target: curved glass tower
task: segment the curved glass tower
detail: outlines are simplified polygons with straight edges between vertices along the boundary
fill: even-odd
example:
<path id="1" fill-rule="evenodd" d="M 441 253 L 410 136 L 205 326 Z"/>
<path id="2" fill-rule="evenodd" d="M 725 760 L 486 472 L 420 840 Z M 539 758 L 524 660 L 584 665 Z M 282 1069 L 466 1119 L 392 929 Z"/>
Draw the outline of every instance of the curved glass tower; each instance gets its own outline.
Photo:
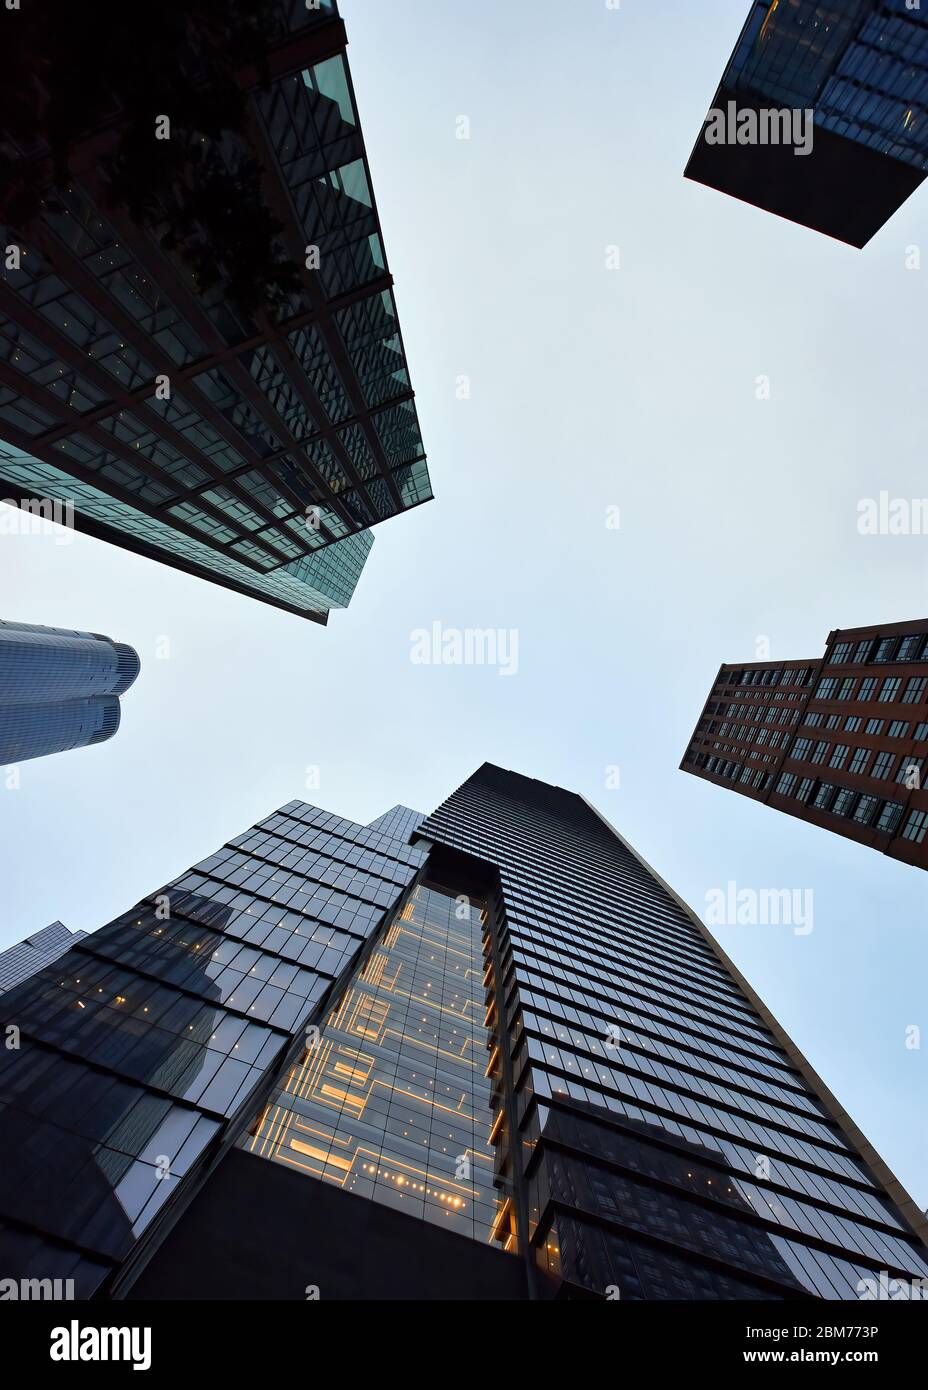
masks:
<path id="1" fill-rule="evenodd" d="M 135 649 L 99 634 L 0 620 L 0 766 L 100 742 L 113 736 L 120 723 L 119 697 L 133 684 L 141 666 Z"/>

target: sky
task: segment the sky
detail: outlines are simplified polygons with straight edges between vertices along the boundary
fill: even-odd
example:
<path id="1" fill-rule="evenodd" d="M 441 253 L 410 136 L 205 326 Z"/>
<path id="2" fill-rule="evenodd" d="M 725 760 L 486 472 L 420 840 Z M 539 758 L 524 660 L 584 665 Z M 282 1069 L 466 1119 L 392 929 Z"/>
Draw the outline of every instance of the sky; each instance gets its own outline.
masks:
<path id="1" fill-rule="evenodd" d="M 907 1029 L 927 1028 L 925 874 L 678 770 L 719 663 L 785 659 L 820 656 L 830 629 L 924 617 L 925 536 L 861 536 L 857 524 L 861 499 L 926 493 L 924 332 L 928 270 L 908 270 L 928 213 L 928 189 L 917 192 L 862 253 L 684 180 L 682 171 L 748 8 L 745 0 L 570 0 L 342 0 L 351 65 L 436 500 L 383 524 L 350 608 L 321 627 L 81 535 L 0 536 L 0 617 L 103 632 L 138 649 L 143 667 L 111 742 L 22 764 L 18 790 L 0 784 L 1 948 L 60 918 L 73 929 L 93 930 L 295 797 L 364 823 L 398 802 L 429 812 L 486 760 L 584 794 L 701 916 L 719 887 L 812 891 L 815 927 L 801 936 L 785 925 L 713 927 L 718 940 L 922 1208 L 928 1207 L 927 1047 L 906 1047 Z M 513 674 L 488 665 L 426 665 L 413 659 L 421 628 L 502 629 Z M 757 399 L 759 376 L 770 378 L 770 399 Z"/>

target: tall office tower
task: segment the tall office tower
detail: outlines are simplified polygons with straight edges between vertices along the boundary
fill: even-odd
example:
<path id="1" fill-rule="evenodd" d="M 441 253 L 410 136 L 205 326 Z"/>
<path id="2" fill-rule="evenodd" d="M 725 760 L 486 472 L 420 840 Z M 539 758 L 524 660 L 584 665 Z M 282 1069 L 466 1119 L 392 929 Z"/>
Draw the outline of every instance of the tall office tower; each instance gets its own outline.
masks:
<path id="1" fill-rule="evenodd" d="M 141 35 L 132 29 L 133 10 L 114 6 L 106 46 L 70 13 L 30 6 L 9 29 L 10 99 L 0 102 L 0 214 L 6 251 L 0 281 L 0 497 L 35 510 L 55 498 L 73 504 L 74 525 L 98 537 L 317 622 L 349 603 L 372 543 L 371 526 L 431 499 L 429 477 L 346 51 L 346 33 L 333 0 L 234 0 L 222 7 L 192 2 L 177 16 L 160 7 Z"/>
<path id="2" fill-rule="evenodd" d="M 903 0 L 754 0 L 684 174 L 689 178 L 857 247 L 863 247 L 923 180 L 928 169 L 928 15 L 924 6 Z M 800 114 L 814 111 L 811 149 L 796 153 L 796 139 L 806 142 L 808 127 Z"/>
<path id="3" fill-rule="evenodd" d="M 20 984 L 42 968 L 58 959 L 87 934 L 80 931 L 71 932 L 60 921 L 56 921 L 13 946 L 0 952 L 0 995 Z"/>
<path id="4" fill-rule="evenodd" d="M 101 742 L 114 736 L 120 722 L 120 697 L 129 689 L 139 673 L 140 661 L 133 648 L 98 634 L 0 620 L 0 766 Z"/>
<path id="5" fill-rule="evenodd" d="M 928 1278 L 926 1221 L 698 920 L 582 797 L 486 764 L 427 819 L 398 807 L 366 828 L 294 801 L 0 999 L 0 1027 L 19 1027 L 20 1052 L 1 1054 L 0 1264 L 8 1274 L 74 1278 L 78 1295 L 142 1298 L 399 1298 L 854 1299 L 880 1278 Z M 380 823 L 413 837 L 411 846 L 374 827 Z"/>
<path id="6" fill-rule="evenodd" d="M 831 631 L 823 658 L 721 667 L 680 766 L 685 770 L 921 868 L 928 868 L 928 788 L 924 787 L 928 754 L 928 620 Z"/>

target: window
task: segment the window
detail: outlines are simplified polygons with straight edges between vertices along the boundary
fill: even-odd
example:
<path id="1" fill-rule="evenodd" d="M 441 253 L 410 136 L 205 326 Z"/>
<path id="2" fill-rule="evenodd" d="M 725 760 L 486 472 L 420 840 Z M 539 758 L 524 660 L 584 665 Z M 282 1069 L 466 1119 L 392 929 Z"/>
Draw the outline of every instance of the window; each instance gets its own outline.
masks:
<path id="1" fill-rule="evenodd" d="M 861 681 L 860 689 L 858 693 L 858 699 L 861 701 L 868 701 L 872 699 L 878 682 L 876 677 L 868 677 Z"/>
<path id="2" fill-rule="evenodd" d="M 895 720 L 890 723 L 887 733 L 889 737 L 898 738 L 904 738 L 908 736 L 909 724 L 907 721 Z"/>
<path id="3" fill-rule="evenodd" d="M 898 639 L 894 638 L 886 638 L 879 641 L 873 659 L 877 662 L 886 662 L 890 660 L 895 649 Z"/>
<path id="4" fill-rule="evenodd" d="M 829 664 L 841 664 L 849 661 L 851 652 L 854 644 L 850 642 L 843 642 L 836 645 L 829 659 Z"/>
<path id="5" fill-rule="evenodd" d="M 844 729 L 848 733 L 855 732 L 860 728 L 862 721 L 861 716 L 850 716 L 845 720 Z"/>
<path id="6" fill-rule="evenodd" d="M 895 779 L 898 784 L 904 784 L 909 789 L 920 789 L 922 785 L 922 770 L 925 758 L 904 756 L 901 761 L 900 766 Z"/>
<path id="7" fill-rule="evenodd" d="M 872 645 L 872 639 L 866 639 L 858 643 L 854 655 L 854 663 L 865 663 L 868 659 Z"/>
<path id="8" fill-rule="evenodd" d="M 850 816 L 853 804 L 858 794 L 851 789 L 841 788 L 838 793 L 831 808 L 833 814 Z"/>
<path id="9" fill-rule="evenodd" d="M 850 699 L 857 680 L 853 677 L 849 677 L 842 681 L 837 697 L 840 701 L 845 701 Z"/>
<path id="10" fill-rule="evenodd" d="M 822 782 L 819 786 L 814 796 L 812 804 L 819 809 L 827 809 L 836 790 L 835 785 Z"/>
<path id="11" fill-rule="evenodd" d="M 908 680 L 905 691 L 902 698 L 902 703 L 913 704 L 922 703 L 928 682 L 928 678 L 912 678 Z"/>
<path id="12" fill-rule="evenodd" d="M 807 715 L 804 721 L 804 725 L 807 727 L 814 728 L 821 726 L 824 716 L 818 712 Z"/>
<path id="13" fill-rule="evenodd" d="M 821 763 L 825 760 L 826 753 L 829 747 L 828 743 L 824 741 L 819 741 L 816 744 L 810 760 L 813 763 Z"/>
<path id="14" fill-rule="evenodd" d="M 852 817 L 855 822 L 866 825 L 871 824 L 879 801 L 877 797 L 862 794 L 857 804 Z"/>
<path id="15" fill-rule="evenodd" d="M 837 715 L 829 715 L 825 722 L 825 728 L 829 730 L 833 730 L 838 728 L 840 724 L 840 717 Z"/>
<path id="16" fill-rule="evenodd" d="M 850 773 L 861 774 L 870 756 L 870 749 L 859 747 L 854 750 L 849 769 Z"/>
<path id="17" fill-rule="evenodd" d="M 811 778 L 803 778 L 799 785 L 796 795 L 797 799 L 802 802 L 806 802 L 815 780 Z"/>
<path id="18" fill-rule="evenodd" d="M 901 682 L 901 677 L 890 677 L 883 680 L 878 698 L 880 702 L 889 702 L 894 700 L 898 693 Z"/>
<path id="19" fill-rule="evenodd" d="M 790 795 L 797 780 L 795 775 L 791 773 L 784 773 L 780 778 L 776 790 L 778 794 L 785 795 Z"/>
<path id="20" fill-rule="evenodd" d="M 923 842 L 928 831 L 928 812 L 917 810 L 910 812 L 901 837 L 919 844 Z"/>
<path id="21" fill-rule="evenodd" d="M 865 729 L 865 733 L 872 735 L 878 735 L 882 733 L 885 721 L 881 719 L 872 718 L 867 721 Z"/>
<path id="22" fill-rule="evenodd" d="M 928 722 L 921 722 L 916 727 L 913 736 L 915 740 L 922 741 L 928 738 Z"/>
<path id="23" fill-rule="evenodd" d="M 883 751 L 878 753 L 875 759 L 869 775 L 874 779 L 879 780 L 883 780 L 887 778 L 896 758 L 895 754 Z"/>
<path id="24" fill-rule="evenodd" d="M 891 833 L 896 829 L 902 814 L 902 808 L 901 804 L 888 800 L 883 803 L 876 824 L 878 829 Z"/>
<path id="25" fill-rule="evenodd" d="M 834 746 L 829 762 L 829 767 L 836 769 L 841 769 L 846 761 L 850 746 L 842 744 L 838 744 Z"/>
<path id="26" fill-rule="evenodd" d="M 811 740 L 807 738 L 800 738 L 795 741 L 792 753 L 793 759 L 805 760 L 808 756 L 811 745 Z"/>
<path id="27" fill-rule="evenodd" d="M 833 698 L 837 685 L 837 678 L 830 677 L 820 680 L 815 692 L 816 699 L 828 699 Z"/>
<path id="28" fill-rule="evenodd" d="M 921 652 L 922 646 L 925 640 L 924 634 L 917 634 L 904 637 L 901 642 L 899 651 L 897 655 L 897 660 L 913 660 L 918 658 Z"/>

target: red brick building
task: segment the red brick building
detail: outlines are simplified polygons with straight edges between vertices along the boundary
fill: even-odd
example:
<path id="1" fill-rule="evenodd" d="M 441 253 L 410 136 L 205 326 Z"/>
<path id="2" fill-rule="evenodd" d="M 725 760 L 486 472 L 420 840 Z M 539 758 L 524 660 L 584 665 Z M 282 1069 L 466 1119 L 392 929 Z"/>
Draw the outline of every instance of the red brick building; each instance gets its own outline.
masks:
<path id="1" fill-rule="evenodd" d="M 830 632 L 823 658 L 721 666 L 681 764 L 683 770 L 734 790 L 921 868 L 928 868 L 928 790 L 924 786 L 928 761 L 928 619 Z"/>

